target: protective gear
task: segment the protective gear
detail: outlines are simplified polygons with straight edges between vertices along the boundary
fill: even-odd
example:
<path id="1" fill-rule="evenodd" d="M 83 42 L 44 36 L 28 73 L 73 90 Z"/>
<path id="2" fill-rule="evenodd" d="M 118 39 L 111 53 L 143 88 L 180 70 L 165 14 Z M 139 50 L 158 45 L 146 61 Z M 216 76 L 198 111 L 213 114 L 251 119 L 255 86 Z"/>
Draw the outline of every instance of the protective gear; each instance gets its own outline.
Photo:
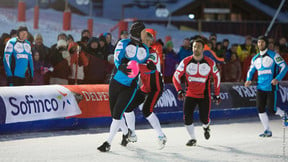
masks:
<path id="1" fill-rule="evenodd" d="M 264 40 L 265 42 L 265 47 L 267 48 L 269 43 L 268 40 L 269 39 L 265 36 L 262 35 L 258 37 L 258 40 Z"/>
<path id="2" fill-rule="evenodd" d="M 147 66 L 148 69 L 151 70 L 156 70 L 156 66 L 152 61 L 148 61 Z"/>
<path id="3" fill-rule="evenodd" d="M 221 100 L 220 96 L 213 96 L 213 100 L 217 106 L 218 105 L 219 105 L 221 101 Z"/>
<path id="4" fill-rule="evenodd" d="M 121 61 L 121 63 L 118 68 L 118 70 L 119 70 L 126 74 L 127 76 L 131 71 L 131 69 L 127 69 L 127 66 L 129 65 L 127 65 L 129 61 L 129 59 L 125 58 L 124 57 Z"/>
<path id="5" fill-rule="evenodd" d="M 124 74 L 129 75 L 127 74 L 131 73 L 132 70 L 127 68 L 127 63 L 123 63 L 119 65 L 118 70 L 122 71 Z"/>
<path id="6" fill-rule="evenodd" d="M 130 30 L 131 38 L 134 39 L 139 39 L 140 41 L 141 37 L 141 34 L 142 30 L 146 29 L 145 28 L 145 24 L 144 26 L 143 22 L 137 21 L 136 22 L 132 24 Z"/>
<path id="7" fill-rule="evenodd" d="M 17 36 L 19 36 L 19 34 L 21 31 L 25 31 L 28 32 L 28 31 L 27 27 L 23 26 L 20 26 L 17 31 Z"/>
<path id="8" fill-rule="evenodd" d="M 185 91 L 181 90 L 179 90 L 177 95 L 179 100 L 184 100 L 186 94 Z"/>

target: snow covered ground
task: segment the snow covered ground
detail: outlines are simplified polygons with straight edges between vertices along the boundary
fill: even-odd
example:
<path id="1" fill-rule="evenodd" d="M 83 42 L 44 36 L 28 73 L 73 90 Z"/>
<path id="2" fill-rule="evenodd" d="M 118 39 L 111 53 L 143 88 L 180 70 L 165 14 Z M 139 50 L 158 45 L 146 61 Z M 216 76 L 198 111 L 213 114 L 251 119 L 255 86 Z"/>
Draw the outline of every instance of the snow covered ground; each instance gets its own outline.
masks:
<path id="1" fill-rule="evenodd" d="M 120 131 L 114 138 L 110 152 L 104 153 L 98 151 L 97 147 L 103 143 L 108 136 L 108 128 L 102 128 L 85 130 L 38 133 L 34 133 L 11 135 L 4 135 L 0 136 L 0 161 L 5 161 L 9 162 L 13 161 L 38 161 L 78 161 L 100 161 L 104 162 L 121 161 L 126 162 L 135 161 L 139 162 L 146 161 L 152 162 L 167 161 L 175 162 L 190 161 L 209 161 L 213 162 L 218 161 L 225 162 L 236 161 L 257 161 L 262 162 L 273 161 L 288 161 L 287 155 L 283 157 L 283 132 L 282 121 L 278 119 L 271 120 L 271 126 L 273 133 L 273 137 L 269 138 L 261 138 L 257 135 L 262 132 L 262 127 L 258 118 L 254 118 L 229 120 L 221 121 L 212 121 L 211 130 L 211 137 L 208 141 L 204 139 L 203 132 L 200 124 L 196 122 L 196 134 L 198 142 L 197 147 L 187 147 L 185 145 L 189 137 L 185 129 L 181 123 L 165 125 L 163 130 L 168 139 L 167 146 L 162 150 L 158 150 L 155 132 L 147 126 L 135 126 L 139 129 L 137 131 L 138 143 L 129 143 L 127 147 L 120 146 L 121 136 Z M 288 135 L 286 127 L 286 137 Z M 288 149 L 286 144 L 286 151 Z"/>

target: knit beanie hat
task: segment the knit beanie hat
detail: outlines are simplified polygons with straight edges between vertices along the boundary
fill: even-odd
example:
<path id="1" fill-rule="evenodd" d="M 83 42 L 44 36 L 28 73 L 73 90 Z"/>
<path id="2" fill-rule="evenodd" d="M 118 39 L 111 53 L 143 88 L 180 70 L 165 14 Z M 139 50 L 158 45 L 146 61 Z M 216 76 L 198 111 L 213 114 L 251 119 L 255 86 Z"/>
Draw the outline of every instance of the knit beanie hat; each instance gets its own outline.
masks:
<path id="1" fill-rule="evenodd" d="M 166 44 L 167 49 L 169 47 L 173 48 L 173 42 L 172 41 L 168 41 Z"/>

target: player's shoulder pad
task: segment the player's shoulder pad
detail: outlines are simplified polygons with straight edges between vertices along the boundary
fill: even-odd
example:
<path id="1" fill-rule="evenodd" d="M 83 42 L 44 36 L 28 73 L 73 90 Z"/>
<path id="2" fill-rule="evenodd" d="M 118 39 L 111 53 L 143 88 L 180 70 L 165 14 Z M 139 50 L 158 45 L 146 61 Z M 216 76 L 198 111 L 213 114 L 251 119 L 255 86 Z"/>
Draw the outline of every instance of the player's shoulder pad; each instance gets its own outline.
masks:
<path id="1" fill-rule="evenodd" d="M 17 38 L 15 37 L 13 38 L 10 39 L 10 41 L 9 39 L 7 43 L 15 44 L 17 42 Z"/>
<path id="2" fill-rule="evenodd" d="M 258 53 L 254 56 L 253 57 L 251 60 L 253 63 L 259 56 L 260 58 L 260 52 Z"/>
<path id="3" fill-rule="evenodd" d="M 29 44 L 31 47 L 31 43 L 27 40 L 24 40 L 24 42 Z"/>
<path id="4" fill-rule="evenodd" d="M 132 41 L 129 39 L 124 39 L 120 40 L 117 44 L 115 48 L 115 50 L 122 50 L 126 45 L 127 47 L 127 43 L 128 44 Z"/>

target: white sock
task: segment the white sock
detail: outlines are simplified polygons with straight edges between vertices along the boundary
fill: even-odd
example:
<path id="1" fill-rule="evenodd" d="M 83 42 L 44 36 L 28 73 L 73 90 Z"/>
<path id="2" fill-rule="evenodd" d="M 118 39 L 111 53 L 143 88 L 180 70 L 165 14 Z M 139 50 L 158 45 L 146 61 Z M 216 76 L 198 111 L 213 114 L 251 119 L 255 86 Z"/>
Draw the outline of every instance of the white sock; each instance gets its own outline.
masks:
<path id="1" fill-rule="evenodd" d="M 124 113 L 126 121 L 128 127 L 132 132 L 132 134 L 130 135 L 134 136 L 135 134 L 135 116 L 134 111 L 130 112 L 126 112 Z"/>
<path id="2" fill-rule="evenodd" d="M 121 123 L 121 120 L 113 119 L 112 120 L 112 124 L 111 122 L 109 136 L 107 140 L 107 141 L 111 146 L 111 143 L 114 137 L 118 131 Z"/>
<path id="3" fill-rule="evenodd" d="M 122 117 L 120 124 L 120 128 L 124 135 L 126 135 L 128 133 L 128 129 L 125 122 L 124 117 Z"/>
<path id="4" fill-rule="evenodd" d="M 258 114 L 261 122 L 264 128 L 264 130 L 270 130 L 269 124 L 269 120 L 268 116 L 266 112 L 262 113 L 260 113 Z"/>
<path id="5" fill-rule="evenodd" d="M 192 125 L 185 125 L 186 129 L 187 130 L 189 135 L 190 135 L 191 139 L 196 139 L 195 135 L 194 124 L 190 124 Z"/>
<path id="6" fill-rule="evenodd" d="M 158 136 L 164 136 L 164 132 L 163 134 L 160 124 L 160 123 L 157 116 L 152 112 L 146 119 L 148 120 L 153 129 L 157 132 Z"/>
<path id="7" fill-rule="evenodd" d="M 210 120 L 208 124 L 202 124 L 202 127 L 205 128 L 209 127 L 210 126 L 210 122 L 211 122 Z"/>

